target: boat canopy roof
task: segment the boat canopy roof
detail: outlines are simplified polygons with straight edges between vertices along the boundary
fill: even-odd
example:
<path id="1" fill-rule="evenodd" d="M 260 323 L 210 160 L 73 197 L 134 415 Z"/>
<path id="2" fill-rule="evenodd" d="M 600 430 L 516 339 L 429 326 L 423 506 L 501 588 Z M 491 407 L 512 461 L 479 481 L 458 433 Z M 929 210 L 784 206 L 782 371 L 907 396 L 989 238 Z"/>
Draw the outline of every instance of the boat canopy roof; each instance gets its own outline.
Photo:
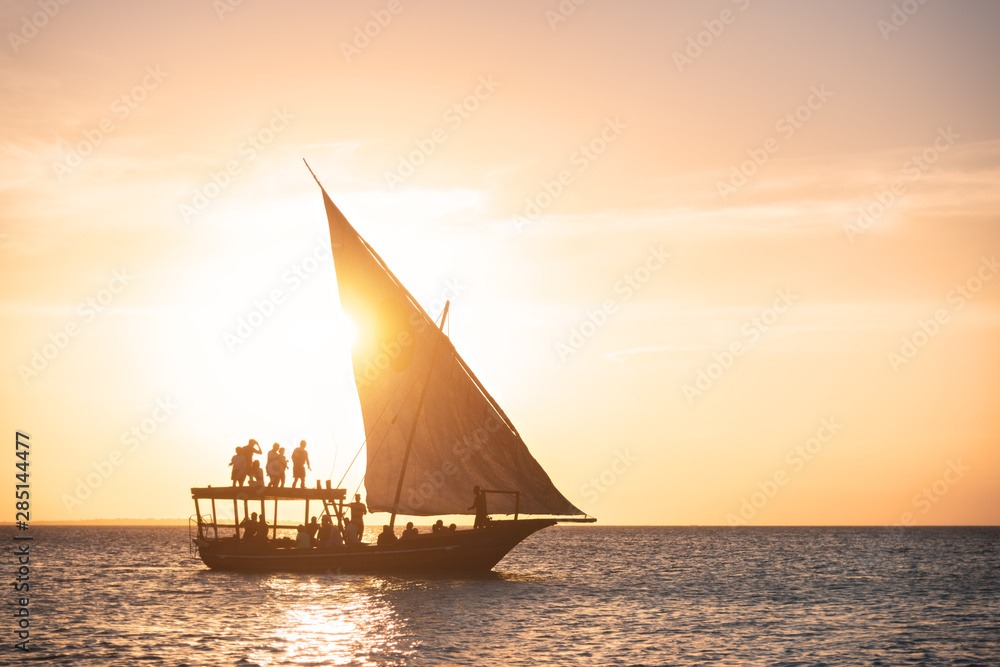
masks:
<path id="1" fill-rule="evenodd" d="M 328 502 L 343 501 L 347 495 L 345 489 L 284 488 L 266 487 L 253 488 L 248 486 L 238 487 L 231 486 L 215 487 L 191 487 L 192 498 L 196 500 L 204 499 L 225 500 L 324 500 Z"/>

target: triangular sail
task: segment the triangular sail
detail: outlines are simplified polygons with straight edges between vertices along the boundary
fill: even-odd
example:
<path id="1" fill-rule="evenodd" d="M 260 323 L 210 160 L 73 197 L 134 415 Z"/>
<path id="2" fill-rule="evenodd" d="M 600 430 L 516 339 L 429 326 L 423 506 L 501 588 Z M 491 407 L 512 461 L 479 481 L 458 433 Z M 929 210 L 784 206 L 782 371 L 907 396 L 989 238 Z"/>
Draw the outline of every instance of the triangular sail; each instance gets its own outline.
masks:
<path id="1" fill-rule="evenodd" d="M 351 353 L 367 439 L 366 501 L 372 510 L 393 511 L 406 445 L 416 419 L 416 428 L 399 500 L 398 513 L 414 515 L 471 514 L 474 485 L 489 490 L 520 492 L 518 511 L 530 514 L 565 515 L 583 514 L 560 493 L 531 454 L 506 415 L 478 381 L 447 338 L 335 206 L 324 189 L 323 195 L 329 222 L 332 247 L 342 308 L 354 323 L 357 338 Z M 515 496 L 504 494 L 488 496 L 490 513 L 514 513 Z"/>

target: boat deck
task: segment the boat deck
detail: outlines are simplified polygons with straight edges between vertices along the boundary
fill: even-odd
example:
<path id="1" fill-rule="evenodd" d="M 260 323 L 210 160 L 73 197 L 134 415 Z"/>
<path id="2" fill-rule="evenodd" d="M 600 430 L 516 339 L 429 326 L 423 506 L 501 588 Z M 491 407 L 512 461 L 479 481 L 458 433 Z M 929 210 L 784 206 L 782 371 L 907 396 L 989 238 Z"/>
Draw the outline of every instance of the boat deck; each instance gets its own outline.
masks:
<path id="1" fill-rule="evenodd" d="M 335 489 L 272 487 L 229 486 L 215 487 L 191 487 L 192 498 L 196 500 L 246 500 L 250 501 L 287 500 L 314 500 L 330 502 L 343 501 L 346 497 L 346 490 L 339 488 Z"/>
<path id="2" fill-rule="evenodd" d="M 287 538 L 277 541 L 239 540 L 234 538 L 210 539 L 200 537 L 194 541 L 202 561 L 211 569 L 242 571 L 333 573 L 361 572 L 365 573 L 426 571 L 439 572 L 488 572 L 513 548 L 532 533 L 555 524 L 555 519 L 524 519 L 517 521 L 498 521 L 483 529 L 469 529 L 422 534 L 386 545 L 356 544 L 328 547 L 297 547 Z"/>

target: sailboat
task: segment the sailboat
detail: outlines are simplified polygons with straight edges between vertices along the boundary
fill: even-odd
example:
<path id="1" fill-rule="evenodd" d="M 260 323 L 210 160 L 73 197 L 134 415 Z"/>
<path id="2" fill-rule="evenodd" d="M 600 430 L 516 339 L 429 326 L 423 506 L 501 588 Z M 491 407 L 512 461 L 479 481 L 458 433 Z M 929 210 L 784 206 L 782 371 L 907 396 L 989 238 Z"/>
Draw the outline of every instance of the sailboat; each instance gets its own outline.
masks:
<path id="1" fill-rule="evenodd" d="M 321 191 L 328 222 L 341 307 L 356 329 L 352 363 L 366 435 L 367 465 L 364 481 L 369 511 L 390 513 L 389 527 L 394 530 L 397 515 L 432 516 L 470 514 L 476 486 L 485 496 L 490 517 L 480 527 L 425 533 L 385 545 L 358 544 L 302 548 L 277 535 L 278 529 L 296 526 L 267 525 L 271 538 L 240 539 L 240 513 L 259 508 L 261 517 L 277 517 L 278 502 L 304 502 L 306 520 L 312 501 L 343 535 L 347 521 L 344 513 L 345 489 L 327 487 L 312 489 L 225 487 L 191 488 L 196 513 L 192 521 L 193 544 L 203 562 L 211 568 L 237 570 L 324 572 L 488 571 L 530 534 L 560 522 L 595 522 L 565 498 L 530 452 L 512 422 L 461 357 L 444 331 L 450 305 L 446 304 L 438 321 L 430 316 L 396 276 L 371 245 L 351 225 L 313 174 Z M 219 523 L 216 519 L 216 503 L 232 501 L 233 523 Z M 205 501 L 211 502 L 211 514 L 200 514 Z"/>

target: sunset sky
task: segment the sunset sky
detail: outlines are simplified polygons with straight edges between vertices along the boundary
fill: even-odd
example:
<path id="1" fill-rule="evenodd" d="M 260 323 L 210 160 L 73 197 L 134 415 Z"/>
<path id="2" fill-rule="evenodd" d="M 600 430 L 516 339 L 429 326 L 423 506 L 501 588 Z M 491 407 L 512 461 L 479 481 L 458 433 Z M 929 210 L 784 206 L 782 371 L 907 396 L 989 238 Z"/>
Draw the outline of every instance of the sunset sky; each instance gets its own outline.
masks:
<path id="1" fill-rule="evenodd" d="M 3 330 L 0 427 L 10 443 L 17 429 L 31 434 L 32 519 L 181 518 L 193 513 L 189 487 L 228 484 L 228 462 L 237 444 L 309 441 L 314 479 L 340 479 L 364 437 L 350 366 L 349 327 L 341 316 L 321 193 L 301 160 L 306 159 L 338 206 L 433 316 L 450 300 L 450 337 L 563 493 L 602 524 L 913 525 L 1000 524 L 1000 4 L 987 1 L 869 1 L 559 2 L 170 0 L 7 1 L 0 5 L 0 325 Z M 343 484 L 353 493 L 362 472 L 356 465 Z M 8 471 L 0 489 L 10 499 L 15 476 Z"/>

